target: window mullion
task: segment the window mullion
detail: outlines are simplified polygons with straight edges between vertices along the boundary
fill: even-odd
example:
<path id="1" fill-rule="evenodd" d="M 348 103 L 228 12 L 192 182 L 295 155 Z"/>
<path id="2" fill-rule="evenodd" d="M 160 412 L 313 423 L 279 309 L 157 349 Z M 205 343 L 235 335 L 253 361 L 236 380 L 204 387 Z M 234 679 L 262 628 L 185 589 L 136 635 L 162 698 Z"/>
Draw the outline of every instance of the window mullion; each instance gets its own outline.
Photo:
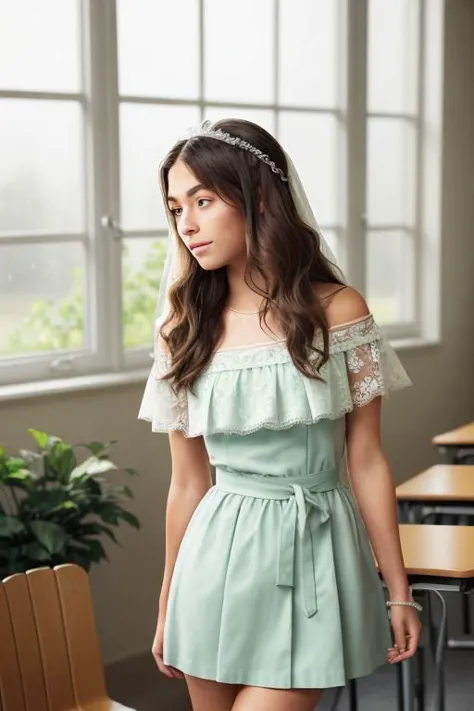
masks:
<path id="1" fill-rule="evenodd" d="M 366 285 L 366 221 L 365 217 L 367 184 L 366 153 L 367 119 L 367 82 L 368 0 L 362 0 L 356 3 L 346 0 L 347 21 L 346 25 L 347 59 L 346 65 L 347 85 L 346 99 L 347 103 L 347 147 L 346 151 L 347 187 L 346 216 L 345 262 L 348 266 L 347 275 L 351 283 L 364 294 Z"/>
<path id="2" fill-rule="evenodd" d="M 424 91 L 425 83 L 424 79 L 425 73 L 426 32 L 425 11 L 425 5 L 424 0 L 420 0 L 419 5 L 418 32 L 418 45 L 417 66 L 418 74 L 417 87 L 418 91 L 416 113 L 416 162 L 415 199 L 414 270 L 414 311 L 415 321 L 420 333 L 422 326 L 421 307 L 423 278 L 422 269 L 422 236 L 423 230 L 422 226 L 423 206 L 423 164 L 424 142 L 424 110 L 425 102 Z"/>
<path id="3" fill-rule="evenodd" d="M 204 14 L 205 10 L 204 5 L 204 0 L 198 0 L 199 3 L 198 18 L 199 54 L 199 100 L 200 116 L 201 122 L 204 118 L 205 110 L 205 51 L 205 18 Z"/>
<path id="4" fill-rule="evenodd" d="M 90 219 L 91 248 L 88 261 L 90 271 L 88 302 L 93 344 L 97 350 L 101 364 L 109 370 L 119 370 L 123 364 L 122 325 L 121 309 L 122 301 L 122 288 L 121 243 L 112 232 L 102 225 L 102 217 L 107 215 L 120 222 L 119 107 L 116 20 L 115 2 L 99 3 L 88 0 L 88 27 L 90 42 L 89 128 L 93 157 L 91 168 L 93 178 L 91 182 L 89 219 Z"/>

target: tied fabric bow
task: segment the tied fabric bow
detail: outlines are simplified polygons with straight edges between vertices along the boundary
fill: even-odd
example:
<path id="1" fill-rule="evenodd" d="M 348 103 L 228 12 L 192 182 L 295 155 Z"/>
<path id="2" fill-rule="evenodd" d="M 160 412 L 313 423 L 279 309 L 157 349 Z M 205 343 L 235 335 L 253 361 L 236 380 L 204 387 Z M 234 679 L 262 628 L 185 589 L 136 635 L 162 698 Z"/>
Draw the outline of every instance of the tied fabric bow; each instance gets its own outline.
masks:
<path id="1" fill-rule="evenodd" d="M 291 501 L 286 509 L 281 528 L 278 561 L 277 586 L 295 587 L 295 549 L 296 539 L 298 534 L 298 542 L 301 547 L 303 598 L 304 602 L 304 611 L 307 617 L 312 617 L 318 611 L 317 600 L 317 589 L 315 575 L 311 534 L 307 521 L 307 503 L 320 512 L 319 524 L 327 522 L 330 517 L 329 512 L 320 505 L 316 497 L 309 489 L 297 484 L 288 484 L 294 494 L 294 505 Z"/>

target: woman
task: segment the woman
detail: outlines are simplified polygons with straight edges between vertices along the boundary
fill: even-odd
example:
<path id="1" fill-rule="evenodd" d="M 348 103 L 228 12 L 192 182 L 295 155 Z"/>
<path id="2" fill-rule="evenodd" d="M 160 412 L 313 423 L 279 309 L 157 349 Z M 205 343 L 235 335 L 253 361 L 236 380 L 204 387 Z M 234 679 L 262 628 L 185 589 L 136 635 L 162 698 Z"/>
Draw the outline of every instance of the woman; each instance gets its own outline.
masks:
<path id="1" fill-rule="evenodd" d="M 222 120 L 213 125 L 207 122 L 173 147 L 161 166 L 161 185 L 171 227 L 169 251 L 162 286 L 153 365 L 138 417 L 151 421 L 153 431 L 169 432 L 172 472 L 167 508 L 166 560 L 153 653 L 162 674 L 186 679 L 194 711 L 311 711 L 325 688 L 344 685 L 348 679 L 367 675 L 384 662 L 397 663 L 415 654 L 420 633 L 419 606 L 412 601 L 402 560 L 392 477 L 380 443 L 381 395 L 411 384 L 397 357 L 375 323 L 362 296 L 346 283 L 320 233 L 293 164 L 277 141 L 261 127 L 243 120 Z M 386 604 L 369 541 L 375 554 L 388 591 L 393 642 Z M 216 484 L 212 485 L 210 464 L 216 468 Z"/>

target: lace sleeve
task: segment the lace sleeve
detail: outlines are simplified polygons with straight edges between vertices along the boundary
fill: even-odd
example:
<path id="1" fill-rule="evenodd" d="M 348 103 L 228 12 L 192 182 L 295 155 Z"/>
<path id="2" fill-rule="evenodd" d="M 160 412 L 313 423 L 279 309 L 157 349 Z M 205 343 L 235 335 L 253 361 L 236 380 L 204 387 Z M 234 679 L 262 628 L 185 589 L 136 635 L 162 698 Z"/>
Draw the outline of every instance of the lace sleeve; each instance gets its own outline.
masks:
<path id="1" fill-rule="evenodd" d="M 345 352 L 347 370 L 353 405 L 359 407 L 369 404 L 376 396 L 388 396 L 390 391 L 406 387 L 412 384 L 397 355 L 385 337 L 381 335 L 378 339 L 371 342 L 355 346 Z"/>
<path id="2" fill-rule="evenodd" d="M 186 393 L 182 391 L 176 396 L 169 381 L 161 379 L 168 369 L 169 365 L 168 354 L 158 350 L 156 354 L 151 354 L 154 360 L 146 385 L 138 416 L 138 418 L 151 422 L 153 432 L 166 432 L 174 430 L 179 430 L 188 435 L 188 405 Z"/>

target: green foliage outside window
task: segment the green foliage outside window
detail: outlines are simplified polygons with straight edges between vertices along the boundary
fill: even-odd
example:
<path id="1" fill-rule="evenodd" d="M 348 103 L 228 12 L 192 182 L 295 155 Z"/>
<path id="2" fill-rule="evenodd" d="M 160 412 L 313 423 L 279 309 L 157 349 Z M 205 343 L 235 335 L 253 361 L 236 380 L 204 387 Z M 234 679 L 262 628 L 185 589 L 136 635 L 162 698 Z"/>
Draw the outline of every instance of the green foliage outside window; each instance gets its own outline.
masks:
<path id="1" fill-rule="evenodd" d="M 75 268 L 71 274 L 71 287 L 69 292 L 62 300 L 40 299 L 34 301 L 28 314 L 7 339 L 6 353 L 29 353 L 37 351 L 53 351 L 61 349 L 77 349 L 83 347 L 84 325 L 84 272 L 82 268 Z M 166 240 L 154 240 L 139 266 L 131 263 L 130 251 L 127 245 L 123 245 L 122 301 L 123 342 L 126 349 L 151 345 L 153 324 L 159 284 L 166 254 Z"/>

